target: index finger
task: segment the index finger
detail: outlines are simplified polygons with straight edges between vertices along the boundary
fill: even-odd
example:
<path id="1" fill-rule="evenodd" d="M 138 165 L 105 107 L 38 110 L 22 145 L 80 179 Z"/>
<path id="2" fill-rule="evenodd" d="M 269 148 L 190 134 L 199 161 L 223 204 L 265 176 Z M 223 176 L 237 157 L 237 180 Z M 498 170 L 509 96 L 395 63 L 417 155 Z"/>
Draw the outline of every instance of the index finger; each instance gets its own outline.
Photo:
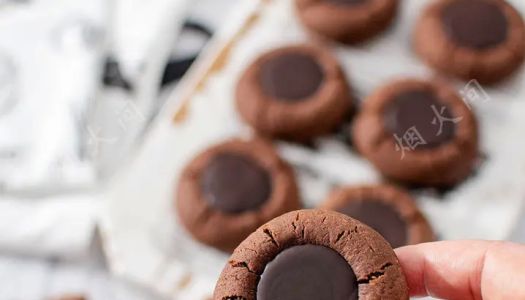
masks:
<path id="1" fill-rule="evenodd" d="M 444 299 L 525 299 L 525 246 L 503 242 L 475 241 L 446 241 L 409 246 L 397 249 L 396 252 L 406 276 L 411 296 L 431 296 Z"/>

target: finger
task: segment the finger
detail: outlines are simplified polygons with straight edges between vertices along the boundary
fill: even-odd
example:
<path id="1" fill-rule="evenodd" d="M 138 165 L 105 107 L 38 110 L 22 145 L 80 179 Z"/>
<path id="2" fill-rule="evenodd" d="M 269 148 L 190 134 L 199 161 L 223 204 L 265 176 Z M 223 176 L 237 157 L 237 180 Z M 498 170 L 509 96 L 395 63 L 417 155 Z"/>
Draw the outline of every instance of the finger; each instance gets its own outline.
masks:
<path id="1" fill-rule="evenodd" d="M 448 241 L 409 246 L 395 249 L 408 282 L 411 296 L 431 296 L 444 299 L 525 299 L 525 247 L 520 245 L 502 242 L 474 241 Z"/>

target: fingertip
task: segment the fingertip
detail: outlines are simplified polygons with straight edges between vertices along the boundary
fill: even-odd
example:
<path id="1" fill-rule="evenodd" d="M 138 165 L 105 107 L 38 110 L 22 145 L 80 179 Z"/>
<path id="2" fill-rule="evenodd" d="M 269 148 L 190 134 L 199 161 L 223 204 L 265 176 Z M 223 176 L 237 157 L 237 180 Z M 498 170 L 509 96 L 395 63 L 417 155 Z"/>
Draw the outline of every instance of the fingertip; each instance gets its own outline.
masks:
<path id="1" fill-rule="evenodd" d="M 421 244 L 396 249 L 396 253 L 406 277 L 411 296 L 432 296 L 437 298 L 452 299 L 477 299 L 481 295 L 480 276 L 480 267 L 484 257 L 488 244 L 487 242 L 475 241 L 446 241 Z"/>
<path id="2" fill-rule="evenodd" d="M 425 287 L 423 276 L 424 262 L 421 261 L 421 255 L 418 253 L 420 249 L 416 246 L 406 246 L 395 249 L 395 252 L 398 258 L 406 279 L 409 290 L 410 296 L 425 296 L 427 293 Z"/>

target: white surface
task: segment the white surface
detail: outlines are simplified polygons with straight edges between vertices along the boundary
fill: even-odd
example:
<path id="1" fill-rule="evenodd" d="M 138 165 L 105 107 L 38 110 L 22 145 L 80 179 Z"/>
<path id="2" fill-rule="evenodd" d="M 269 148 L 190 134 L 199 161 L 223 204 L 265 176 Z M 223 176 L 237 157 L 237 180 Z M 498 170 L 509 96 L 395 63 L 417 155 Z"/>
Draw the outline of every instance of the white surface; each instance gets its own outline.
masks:
<path id="1" fill-rule="evenodd" d="M 58 3 L 43 1 L 0 10 L 0 57 L 10 57 L 15 71 L 15 102 L 9 112 L 0 115 L 0 249 L 31 255 L 77 256 L 86 253 L 96 222 L 96 216 L 99 203 L 94 191 L 98 178 L 95 162 L 87 156 L 95 156 L 99 146 L 94 144 L 107 142 L 104 137 L 98 135 L 100 123 L 87 125 L 88 103 L 92 103 L 99 89 L 101 67 L 105 56 L 104 33 L 112 28 L 107 19 L 110 14 L 110 4 L 104 0 L 91 1 L 69 0 Z M 147 2 L 148 12 L 135 0 L 121 0 L 115 10 L 115 40 L 126 65 L 140 64 L 147 77 L 134 87 L 138 98 L 151 106 L 158 91 L 158 80 L 162 74 L 166 58 L 161 52 L 168 51 L 186 14 L 186 0 Z M 130 124 L 128 106 L 119 110 L 107 121 L 124 128 L 127 134 L 144 123 Z M 139 101 L 127 99 L 125 104 L 136 105 Z M 99 95 L 100 101 L 121 100 L 103 98 Z M 15 155 L 4 157 L 8 151 L 13 151 Z M 124 141 L 119 141 L 113 147 L 123 145 Z M 142 19 L 143 23 L 136 21 L 140 14 Z M 57 191 L 68 192 L 57 196 Z M 160 39 L 165 47 L 157 45 Z M 135 58 L 133 62 L 126 61 L 130 57 Z M 10 77 L 2 76 L 4 81 Z"/>
<path id="2" fill-rule="evenodd" d="M 71 195 L 49 198 L 41 198 L 37 201 L 20 199 L 5 199 L 0 202 L 0 250 L 26 255 L 49 257 L 59 256 L 64 257 L 83 257 L 87 255 L 92 240 L 96 222 L 96 217 L 99 204 L 98 197 L 94 195 Z"/>
<path id="3" fill-rule="evenodd" d="M 0 292 L 0 300 L 41 300 L 64 293 L 84 293 L 91 300 L 119 300 L 160 299 L 155 295 L 121 280 L 115 279 L 106 269 L 100 253 L 89 248 L 93 235 L 96 211 L 99 203 L 96 195 L 82 194 L 66 194 L 58 197 L 49 197 L 24 199 L 3 195 L 0 199 Z M 149 46 L 137 44 L 129 35 L 119 40 L 119 50 L 126 52 L 125 43 L 133 43 L 129 50 L 131 54 L 125 57 L 132 59 L 130 69 L 144 64 L 144 60 L 151 61 L 147 56 L 152 50 L 159 51 L 159 47 L 149 42 L 168 30 L 175 34 L 177 24 L 181 22 L 180 16 L 185 12 L 174 8 L 182 1 L 156 1 L 155 9 L 170 17 L 169 22 L 163 22 L 162 18 L 151 14 L 146 15 L 153 20 L 146 29 L 141 22 L 144 18 L 139 4 L 134 6 L 132 1 L 128 1 L 132 7 L 128 7 L 126 13 L 133 14 L 133 8 L 140 12 L 134 16 L 140 19 L 133 20 L 142 30 L 131 34 L 147 36 Z M 36 9 L 43 18 L 33 19 L 27 14 L 22 12 L 27 7 L 24 3 L 8 11 L 0 11 L 11 16 L 0 21 L 0 37 L 2 31 L 8 31 L 9 37 L 16 33 L 13 28 L 1 26 L 20 16 L 10 14 L 21 11 L 21 15 L 28 15 L 19 22 L 31 24 L 51 21 L 46 11 L 55 9 L 59 12 L 65 10 L 66 2 L 56 3 L 43 3 L 45 0 L 36 0 L 44 6 Z M 33 39 L 22 33 L 16 38 L 23 43 L 32 43 L 46 39 L 47 35 L 43 34 L 47 29 L 32 25 L 19 30 L 38 31 Z M 69 62 L 67 77 L 80 82 L 78 75 L 95 76 L 98 84 L 98 72 L 76 69 L 73 73 L 71 69 L 79 65 L 77 61 L 74 65 Z M 63 50 L 74 51 L 79 51 L 75 32 L 68 31 Z M 67 85 L 68 89 L 60 89 L 64 94 L 71 95 L 66 91 L 75 90 L 74 96 L 80 94 L 75 85 Z M 62 138 L 61 142 L 74 149 L 78 146 L 67 138 Z M 61 257 L 61 259 L 39 259 L 34 256 Z M 72 179 L 79 177 L 78 170 L 73 170 L 74 176 L 65 175 Z M 91 11 L 80 8 L 80 14 L 86 14 Z M 74 126 L 63 126 L 62 130 L 71 130 Z M 46 141 L 53 147 L 52 141 L 41 138 L 42 143 Z M 27 125 L 42 125 L 34 120 Z M 9 127 L 9 133 L 21 134 Z M 164 5 L 170 9 L 159 9 L 159 5 Z M 130 23 L 129 15 L 121 14 Z M 162 42 L 168 44 L 174 36 Z M 219 3 L 219 1 L 202 1 L 198 2 Z M 220 1 L 224 6 L 231 0 Z M 96 1 L 91 2 L 85 4 L 92 7 Z M 14 41 L 10 39 L 2 39 L 5 43 Z M 26 47 L 27 52 L 31 53 L 32 47 Z M 35 68 L 29 60 L 26 65 Z M 10 171 L 3 168 L 0 173 Z M 68 57 L 61 57 L 63 63 Z M 24 179 L 32 172 L 26 172 Z M 66 22 L 72 15 L 67 14 Z M 40 102 L 47 103 L 39 96 Z M 153 60 L 157 61 L 161 58 L 157 56 Z M 70 77 L 74 72 L 77 76 Z M 213 15 L 211 10 L 207 15 Z M 7 135 L 1 135 L 4 140 Z"/>
<path id="4" fill-rule="evenodd" d="M 108 195 L 110 202 L 103 220 L 109 263 L 115 272 L 175 298 L 203 299 L 211 293 L 216 279 L 228 256 L 195 242 L 178 224 L 172 207 L 173 195 L 178 173 L 197 152 L 215 142 L 231 136 L 249 136 L 249 129 L 240 122 L 232 102 L 234 88 L 239 75 L 253 58 L 270 47 L 306 40 L 306 34 L 293 16 L 289 1 L 278 1 L 263 10 L 262 18 L 234 47 L 224 68 L 211 76 L 200 91 L 193 96 L 186 121 L 175 125 L 171 123 L 172 111 L 167 110 L 134 163 L 127 169 Z M 525 110 L 525 102 L 519 100 L 525 92 L 523 71 L 514 81 L 498 89 L 487 90 L 491 101 L 475 103 L 474 108 L 480 122 L 481 150 L 488 158 L 474 176 L 443 196 L 427 192 L 416 193 L 422 208 L 441 237 L 447 239 L 471 238 L 484 239 L 505 239 L 509 237 L 519 217 L 525 194 L 525 141 L 520 130 L 525 127 L 521 112 Z M 417 0 L 404 1 L 402 15 L 394 29 L 373 42 L 356 48 L 340 47 L 334 49 L 361 99 L 379 85 L 397 76 L 431 76 L 431 71 L 421 64 L 411 53 L 409 39 L 412 25 L 425 2 Z M 379 174 L 361 157 L 338 141 L 324 138 L 317 142 L 318 151 L 282 143 L 278 147 L 283 156 L 295 166 L 305 204 L 312 207 L 322 199 L 333 185 L 380 181 Z M 240 14 L 218 40 L 224 41 L 245 14 Z M 250 1 L 240 11 L 256 4 Z M 524 8 L 522 2 L 514 1 L 520 9 Z"/>
<path id="5" fill-rule="evenodd" d="M 94 95 L 98 85 L 98 74 L 102 49 L 102 29 L 105 25 L 105 1 L 101 0 L 85 2 L 78 0 L 69 0 L 60 5 L 49 3 L 36 3 L 0 10 L 0 56 L 7 57 L 12 61 L 15 72 L 13 74 L 13 103 L 9 111 L 3 114 L 0 119 L 0 190 L 8 192 L 34 190 L 39 191 L 54 185 L 89 186 L 95 181 L 94 170 L 82 159 L 77 151 L 80 147 L 77 119 L 79 113 L 86 109 L 87 104 Z M 5 152 L 13 152 L 11 156 L 5 157 Z"/>
<path id="6" fill-rule="evenodd" d="M 84 188 L 93 186 L 95 179 L 94 168 L 80 154 L 81 143 L 78 130 L 78 114 L 86 109 L 87 104 L 95 93 L 99 81 L 98 74 L 102 42 L 102 29 L 105 25 L 104 0 L 86 2 L 79 0 L 68 0 L 59 5 L 41 2 L 0 10 L 0 56 L 9 57 L 13 64 L 13 102 L 8 111 L 0 116 L 0 249 L 33 255 L 62 255 L 77 256 L 86 254 L 95 224 L 96 197 L 89 195 L 64 195 L 57 197 L 43 197 L 54 189 Z M 5 156 L 6 152 L 14 154 Z"/>
<path id="7" fill-rule="evenodd" d="M 163 298 L 144 289 L 113 277 L 107 272 L 100 250 L 94 247 L 90 256 L 81 261 L 56 260 L 44 260 L 32 258 L 0 254 L 0 300 L 46 300 L 67 294 L 78 294 L 86 296 L 88 300 L 162 300 Z"/>
<path id="8" fill-rule="evenodd" d="M 159 37 L 162 37 L 170 41 L 177 36 L 179 25 L 183 22 L 182 17 L 187 13 L 187 0 L 151 0 L 147 1 L 137 0 L 113 0 L 113 14 L 112 23 L 114 30 L 110 39 L 116 56 L 119 58 L 122 70 L 127 77 L 136 78 L 143 70 L 144 64 L 150 61 L 150 55 L 155 52 Z M 173 38 L 165 36 L 166 30 L 173 34 Z"/>

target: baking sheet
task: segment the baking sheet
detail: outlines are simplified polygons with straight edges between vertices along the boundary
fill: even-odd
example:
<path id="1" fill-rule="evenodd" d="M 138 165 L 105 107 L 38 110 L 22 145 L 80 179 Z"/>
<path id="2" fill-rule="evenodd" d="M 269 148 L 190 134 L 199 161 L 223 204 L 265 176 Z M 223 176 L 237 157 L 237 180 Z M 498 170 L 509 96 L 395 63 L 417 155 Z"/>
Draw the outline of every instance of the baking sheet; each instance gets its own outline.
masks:
<path id="1" fill-rule="evenodd" d="M 205 299 L 211 295 L 216 280 L 228 256 L 194 241 L 177 222 L 173 208 L 174 192 L 179 172 L 196 153 L 212 144 L 234 136 L 250 137 L 252 131 L 239 120 L 233 104 L 235 85 L 241 73 L 254 58 L 270 48 L 307 41 L 308 37 L 294 15 L 291 0 L 261 0 L 257 1 L 243 1 L 226 27 L 218 35 L 183 84 L 184 89 L 176 91 L 152 131 L 151 135 L 137 156 L 111 187 L 107 197 L 108 202 L 101 221 L 108 261 L 113 271 L 129 279 L 139 282 L 175 299 Z M 525 143 L 520 130 L 525 127 L 525 88 L 524 72 L 522 72 L 503 85 L 491 89 L 471 84 L 454 82 L 460 92 L 478 91 L 486 96 L 470 103 L 480 123 L 480 149 L 483 158 L 478 169 L 467 181 L 449 191 L 413 190 L 420 206 L 442 239 L 506 239 L 511 232 L 520 214 L 525 194 Z M 353 87 L 357 98 L 361 99 L 388 80 L 402 76 L 431 77 L 435 75 L 413 55 L 410 46 L 411 29 L 422 8 L 428 1 L 408 0 L 403 2 L 401 13 L 395 26 L 379 38 L 358 47 L 336 46 L 332 49 L 339 59 Z M 305 206 L 313 206 L 320 202 L 333 187 L 338 185 L 380 182 L 380 175 L 348 145 L 335 136 L 318 139 L 313 148 L 278 142 L 279 152 L 295 167 Z M 511 1 L 524 15 L 525 3 L 515 0 Z"/>

